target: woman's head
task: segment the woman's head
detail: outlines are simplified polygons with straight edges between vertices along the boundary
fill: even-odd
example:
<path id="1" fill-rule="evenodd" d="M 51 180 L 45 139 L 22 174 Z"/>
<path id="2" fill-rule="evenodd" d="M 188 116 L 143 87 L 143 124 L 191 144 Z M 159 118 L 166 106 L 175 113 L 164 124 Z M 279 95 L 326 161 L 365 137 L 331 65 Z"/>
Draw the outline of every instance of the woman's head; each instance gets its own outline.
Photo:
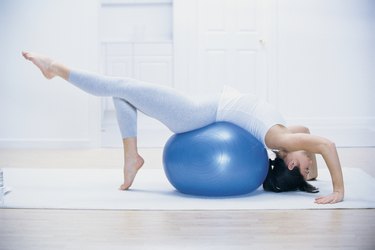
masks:
<path id="1" fill-rule="evenodd" d="M 308 153 L 305 151 L 300 150 L 302 151 L 297 151 L 286 153 L 283 156 L 277 155 L 284 160 L 285 164 L 289 170 L 293 170 L 293 169 L 297 168 L 306 181 L 307 179 L 308 181 L 311 167 L 312 167 L 312 160 Z"/>
<path id="2" fill-rule="evenodd" d="M 308 192 L 313 193 L 319 192 L 318 188 L 315 187 L 306 182 L 304 176 L 300 173 L 299 168 L 295 167 L 291 169 L 288 167 L 283 159 L 277 156 L 275 160 L 269 160 L 269 168 L 267 176 L 264 182 L 263 181 L 263 186 L 264 190 L 268 191 L 279 192 L 292 191 L 299 190 Z"/>

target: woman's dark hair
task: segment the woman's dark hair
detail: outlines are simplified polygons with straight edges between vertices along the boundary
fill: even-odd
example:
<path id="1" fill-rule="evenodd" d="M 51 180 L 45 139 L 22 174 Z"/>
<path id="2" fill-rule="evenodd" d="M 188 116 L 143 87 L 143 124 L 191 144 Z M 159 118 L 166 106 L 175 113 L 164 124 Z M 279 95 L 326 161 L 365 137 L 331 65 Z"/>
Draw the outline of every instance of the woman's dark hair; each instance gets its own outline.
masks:
<path id="1" fill-rule="evenodd" d="M 269 168 L 267 176 L 263 184 L 263 189 L 267 191 L 279 192 L 292 191 L 298 190 L 307 192 L 311 193 L 315 193 L 319 192 L 319 189 L 306 182 L 303 177 L 299 171 L 298 167 L 293 168 L 293 170 L 289 170 L 286 165 L 283 159 L 276 157 L 275 160 L 269 160 Z"/>

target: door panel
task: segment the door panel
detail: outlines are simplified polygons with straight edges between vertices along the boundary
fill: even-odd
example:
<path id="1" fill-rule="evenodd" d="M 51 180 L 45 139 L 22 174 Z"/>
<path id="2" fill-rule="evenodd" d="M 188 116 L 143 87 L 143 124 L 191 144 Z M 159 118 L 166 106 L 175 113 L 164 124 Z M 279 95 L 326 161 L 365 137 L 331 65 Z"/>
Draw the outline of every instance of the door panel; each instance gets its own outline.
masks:
<path id="1" fill-rule="evenodd" d="M 265 54 L 260 39 L 259 30 L 261 26 L 261 10 L 258 1 L 250 0 L 206 0 L 184 1 L 176 0 L 174 4 L 174 17 L 175 27 L 174 31 L 175 45 L 175 66 L 180 67 L 189 72 L 180 75 L 188 75 L 188 79 L 182 79 L 176 74 L 176 86 L 189 92 L 196 93 L 219 92 L 224 85 L 230 85 L 242 91 L 253 92 L 260 95 L 266 93 L 266 62 L 263 58 Z M 189 12 L 189 14 L 183 14 L 179 15 L 179 11 Z M 186 54 L 176 50 L 187 50 Z M 181 72 L 181 68 L 176 68 L 176 72 Z M 181 37 L 190 42 L 188 45 Z M 184 63 L 178 60 L 187 60 Z"/>

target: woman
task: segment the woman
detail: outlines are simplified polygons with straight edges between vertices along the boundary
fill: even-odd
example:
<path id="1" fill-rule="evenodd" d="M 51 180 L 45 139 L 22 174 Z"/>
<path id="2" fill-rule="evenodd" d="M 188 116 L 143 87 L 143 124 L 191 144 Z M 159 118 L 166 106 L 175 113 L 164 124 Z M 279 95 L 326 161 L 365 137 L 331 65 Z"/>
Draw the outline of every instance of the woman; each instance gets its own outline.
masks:
<path id="1" fill-rule="evenodd" d="M 23 56 L 35 64 L 47 79 L 57 76 L 62 78 L 83 90 L 91 94 L 99 96 L 112 96 L 114 101 L 123 141 L 125 162 L 124 167 L 124 182 L 119 189 L 125 190 L 130 187 L 138 171 L 144 163 L 144 159 L 138 154 L 136 127 L 136 118 L 137 110 L 157 119 L 163 123 L 171 130 L 176 133 L 185 132 L 205 126 L 216 121 L 226 121 L 231 122 L 247 130 L 251 133 L 267 147 L 276 151 L 278 156 L 289 170 L 293 170 L 299 172 L 305 180 L 317 178 L 316 160 L 314 154 L 321 154 L 325 161 L 331 175 L 333 190 L 331 194 L 316 198 L 315 202 L 319 204 L 335 203 L 344 200 L 344 185 L 341 167 L 335 144 L 327 139 L 309 134 L 308 129 L 300 126 L 286 127 L 282 118 L 276 110 L 268 104 L 260 101 L 254 96 L 246 94 L 241 94 L 231 89 L 224 91 L 222 95 L 214 95 L 202 100 L 192 100 L 185 95 L 173 89 L 138 81 L 133 79 L 108 77 L 71 69 L 64 65 L 44 56 L 33 53 L 23 52 Z"/>

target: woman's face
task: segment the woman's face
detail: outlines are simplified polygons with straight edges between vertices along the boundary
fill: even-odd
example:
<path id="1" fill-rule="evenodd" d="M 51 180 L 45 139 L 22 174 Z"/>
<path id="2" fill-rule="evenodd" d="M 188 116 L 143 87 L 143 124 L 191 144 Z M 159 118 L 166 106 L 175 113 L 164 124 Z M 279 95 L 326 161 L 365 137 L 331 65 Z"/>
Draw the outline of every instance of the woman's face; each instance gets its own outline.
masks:
<path id="1" fill-rule="evenodd" d="M 294 151 L 296 152 L 291 152 L 287 154 L 287 155 L 284 159 L 285 163 L 290 170 L 294 169 L 294 167 L 298 167 L 301 174 L 304 178 L 306 181 L 309 177 L 310 169 L 312 165 L 312 161 L 308 156 L 308 154 L 304 151 Z"/>

